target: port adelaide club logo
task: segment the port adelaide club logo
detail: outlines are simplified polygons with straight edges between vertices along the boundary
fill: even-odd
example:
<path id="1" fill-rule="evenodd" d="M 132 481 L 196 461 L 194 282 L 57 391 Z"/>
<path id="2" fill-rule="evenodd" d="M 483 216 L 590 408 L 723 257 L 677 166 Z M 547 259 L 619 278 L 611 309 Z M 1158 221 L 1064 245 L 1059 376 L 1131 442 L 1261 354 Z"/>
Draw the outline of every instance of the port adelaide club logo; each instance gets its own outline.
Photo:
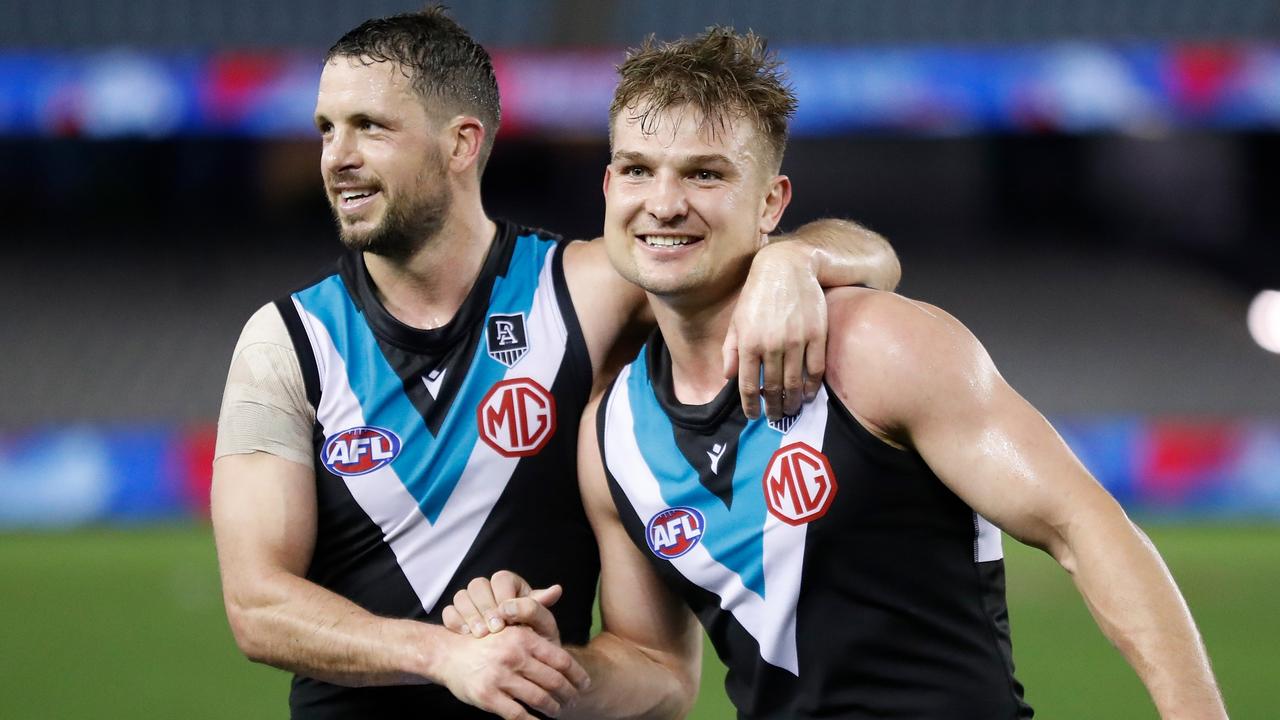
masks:
<path id="1" fill-rule="evenodd" d="M 510 369 L 528 353 L 529 345 L 526 330 L 524 313 L 515 314 L 494 314 L 489 316 L 486 325 L 487 352 L 493 359 Z"/>
<path id="2" fill-rule="evenodd" d="M 669 559 L 678 558 L 693 549 L 702 539 L 705 528 L 705 520 L 703 514 L 695 508 L 684 506 L 666 508 L 649 519 L 646 530 L 646 540 L 651 551 L 659 557 Z"/>
<path id="3" fill-rule="evenodd" d="M 330 437 L 324 445 L 322 456 L 323 463 L 334 474 L 348 477 L 364 475 L 374 471 L 390 463 L 399 454 L 401 447 L 401 440 L 395 433 L 382 428 L 370 426 L 362 426 L 345 430 Z"/>

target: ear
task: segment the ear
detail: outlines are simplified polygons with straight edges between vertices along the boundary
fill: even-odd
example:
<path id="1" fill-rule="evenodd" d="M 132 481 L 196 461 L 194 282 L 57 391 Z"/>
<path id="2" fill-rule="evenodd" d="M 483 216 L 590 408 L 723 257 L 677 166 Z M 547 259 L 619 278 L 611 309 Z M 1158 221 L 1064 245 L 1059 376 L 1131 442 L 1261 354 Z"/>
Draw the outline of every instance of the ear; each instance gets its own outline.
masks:
<path id="1" fill-rule="evenodd" d="M 607 198 L 612 176 L 611 165 L 606 165 L 602 185 L 602 190 L 605 197 Z"/>
<path id="2" fill-rule="evenodd" d="M 768 189 L 762 203 L 759 228 L 759 232 L 766 235 L 772 232 L 778 225 L 791 199 L 792 191 L 791 183 L 788 177 L 784 175 L 777 175 L 768 182 Z"/>
<path id="3" fill-rule="evenodd" d="M 451 146 L 446 146 L 448 150 L 448 164 L 451 171 L 459 173 L 477 165 L 487 132 L 482 122 L 474 116 L 458 115 L 449 124 L 445 136 L 451 142 Z"/>

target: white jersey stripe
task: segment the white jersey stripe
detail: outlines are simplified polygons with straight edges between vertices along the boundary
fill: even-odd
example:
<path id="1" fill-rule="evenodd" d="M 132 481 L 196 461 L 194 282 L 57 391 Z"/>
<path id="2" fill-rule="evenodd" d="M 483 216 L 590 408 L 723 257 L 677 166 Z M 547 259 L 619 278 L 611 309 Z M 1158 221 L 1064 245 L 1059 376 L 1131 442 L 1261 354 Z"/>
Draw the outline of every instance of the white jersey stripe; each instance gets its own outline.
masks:
<path id="1" fill-rule="evenodd" d="M 356 502 L 379 528 L 425 610 L 434 608 L 489 515 L 519 462 L 519 458 L 504 458 L 482 441 L 475 444 L 459 481 L 433 526 L 390 464 L 364 475 L 342 478 Z M 309 338 L 315 356 L 322 392 L 316 419 L 326 437 L 341 430 L 366 425 L 362 408 L 348 381 L 345 363 L 322 321 L 308 312 L 295 296 L 293 300 Z M 503 378 L 530 377 L 549 389 L 554 384 L 569 337 L 557 303 L 551 269 L 553 257 L 549 256 L 543 264 L 528 321 L 529 353 Z M 456 408 L 474 422 L 475 408 Z"/>
<path id="2" fill-rule="evenodd" d="M 799 668 L 796 641 L 796 607 L 800 591 L 807 526 L 791 526 L 766 513 L 763 544 L 766 597 L 762 598 L 744 585 L 738 573 L 716 560 L 702 542 L 685 554 L 669 561 L 684 577 L 719 597 L 721 607 L 732 614 L 743 627 L 760 644 L 761 658 L 798 676 Z M 604 456 L 610 472 L 643 522 L 667 507 L 659 486 L 640 450 L 631 413 L 628 378 L 635 366 L 627 366 L 615 382 L 605 411 Z M 823 387 L 817 399 L 808 404 L 782 441 L 783 445 L 800 440 L 821 451 L 826 422 L 826 391 Z M 762 480 L 754 489 L 763 494 Z M 716 528 L 708 526 L 705 532 L 715 532 Z"/>

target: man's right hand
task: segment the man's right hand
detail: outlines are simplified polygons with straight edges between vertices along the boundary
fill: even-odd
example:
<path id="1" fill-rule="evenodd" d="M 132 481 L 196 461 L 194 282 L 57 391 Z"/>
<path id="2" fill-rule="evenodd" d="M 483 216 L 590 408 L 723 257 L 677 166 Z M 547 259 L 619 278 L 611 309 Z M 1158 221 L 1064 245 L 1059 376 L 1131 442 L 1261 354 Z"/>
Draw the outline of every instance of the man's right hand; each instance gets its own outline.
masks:
<path id="1" fill-rule="evenodd" d="M 501 630 L 508 625 L 525 625 L 544 638 L 558 645 L 560 640 L 555 618 L 548 609 L 563 595 L 561 585 L 555 585 L 542 589 L 535 589 L 523 578 L 512 572 L 504 570 L 496 573 L 490 578 L 477 578 L 455 594 L 453 604 L 444 609 L 442 619 L 445 626 L 456 633 L 481 638 Z"/>
<path id="2" fill-rule="evenodd" d="M 511 627 L 508 631 L 477 638 L 457 637 L 450 648 L 443 666 L 435 675 L 459 699 L 508 720 L 534 720 L 525 705 L 550 717 L 558 717 L 566 706 L 571 705 L 589 684 L 586 672 L 578 662 L 556 643 L 525 627 Z"/>

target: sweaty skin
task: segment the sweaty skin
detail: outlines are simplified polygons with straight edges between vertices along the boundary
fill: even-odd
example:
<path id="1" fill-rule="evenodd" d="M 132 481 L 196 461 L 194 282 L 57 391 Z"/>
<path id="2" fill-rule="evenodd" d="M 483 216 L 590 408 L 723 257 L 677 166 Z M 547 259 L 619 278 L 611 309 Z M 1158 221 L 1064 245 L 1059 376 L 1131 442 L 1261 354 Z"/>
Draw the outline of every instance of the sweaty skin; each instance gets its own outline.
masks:
<path id="1" fill-rule="evenodd" d="M 875 290 L 849 288 L 828 292 L 830 336 L 826 359 L 826 382 L 854 418 L 882 441 L 900 450 L 918 453 L 937 477 L 971 508 L 1015 538 L 1046 551 L 1070 573 L 1100 627 L 1139 675 L 1163 719 L 1227 717 L 1204 647 L 1181 593 L 1154 547 L 1082 465 L 1045 419 L 1003 380 L 982 345 L 964 326 L 938 308 Z M 722 348 L 738 298 L 737 287 L 761 240 L 785 210 L 790 185 L 734 164 L 753 129 L 736 123 L 732 132 L 710 137 L 690 124 L 651 134 L 621 117 L 614 123 L 614 159 L 606 174 L 606 244 L 622 275 L 645 286 L 671 359 L 675 395 L 682 404 L 705 404 L 721 391 Z M 579 454 L 583 501 L 601 550 L 602 633 L 584 649 L 571 651 L 594 680 L 590 689 L 580 696 L 572 717 L 671 717 L 689 708 L 697 686 L 697 649 L 689 615 L 623 529 L 606 483 L 598 448 L 589 434 L 597 409 L 593 403 L 584 418 Z M 497 612 L 507 623 L 546 627 L 547 613 L 520 578 L 495 578 L 475 580 L 444 619 L 457 632 L 475 617 Z M 700 240 L 674 249 L 644 241 L 646 233 L 683 232 Z M 754 187 L 755 205 L 743 205 L 741 194 Z"/>
<path id="2" fill-rule="evenodd" d="M 281 343 L 246 343 L 233 358 L 220 422 L 218 455 L 213 467 L 212 514 L 228 618 L 239 647 L 250 659 L 336 684 L 352 686 L 436 683 L 446 687 L 462 700 L 506 718 L 530 718 L 525 706 L 553 716 L 588 683 L 581 665 L 555 643 L 526 628 L 486 638 L 463 638 L 438 626 L 410 619 L 380 617 L 306 578 L 317 540 L 316 480 L 309 442 L 315 415 L 296 386 L 297 360 Z M 451 320 L 472 287 L 492 243 L 495 227 L 481 206 L 478 165 L 489 129 L 475 116 L 432 114 L 397 65 L 338 57 L 323 69 L 315 116 L 322 139 L 321 171 L 345 244 L 365 251 L 366 265 L 380 301 L 397 320 L 417 328 L 435 328 Z M 762 308 L 778 297 L 813 298 L 829 283 L 897 284 L 897 262 L 884 240 L 850 225 L 830 222 L 806 227 L 762 253 L 746 290 Z M 567 281 L 588 348 L 597 389 L 632 352 L 653 322 L 642 293 L 612 270 L 601 241 L 568 244 L 564 252 Z M 791 378 L 787 398 L 801 393 L 800 377 L 809 344 L 826 334 L 814 312 L 789 313 L 808 300 L 748 318 L 737 334 L 737 364 L 756 384 L 762 362 L 766 378 Z M 782 413 L 782 381 L 766 381 L 765 403 L 771 413 Z M 759 395 L 746 399 L 758 413 Z M 726 359 L 718 352 L 721 374 Z"/>

